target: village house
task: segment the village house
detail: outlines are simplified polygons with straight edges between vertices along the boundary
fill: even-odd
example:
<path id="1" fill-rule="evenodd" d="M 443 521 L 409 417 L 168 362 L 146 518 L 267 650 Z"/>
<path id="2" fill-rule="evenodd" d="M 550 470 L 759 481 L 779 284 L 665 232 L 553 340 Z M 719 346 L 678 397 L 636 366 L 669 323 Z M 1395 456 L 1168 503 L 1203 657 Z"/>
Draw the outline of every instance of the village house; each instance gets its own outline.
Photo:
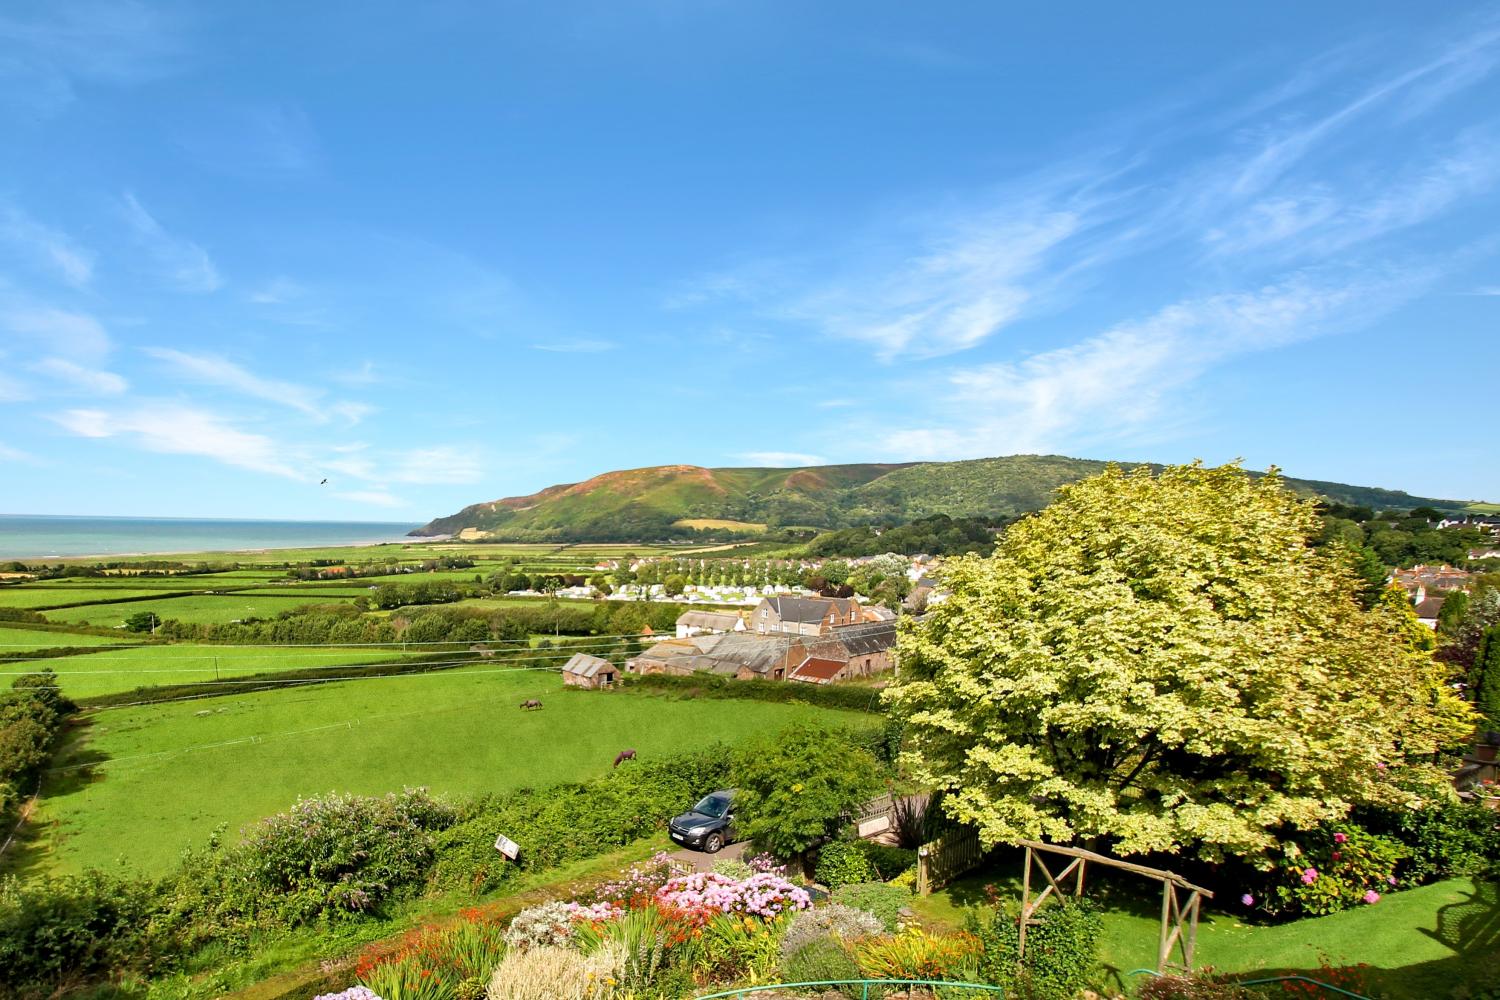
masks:
<path id="1" fill-rule="evenodd" d="M 801 635 L 821 635 L 841 626 L 857 624 L 862 621 L 860 604 L 853 599 L 790 597 L 771 597 L 763 600 L 752 614 L 753 631 L 762 635 L 786 634 Z"/>
<path id="2" fill-rule="evenodd" d="M 882 622 L 841 627 L 818 639 L 804 642 L 806 653 L 804 661 L 787 676 L 793 680 L 813 680 L 822 684 L 828 681 L 870 676 L 891 670 L 894 666 L 893 652 L 896 640 L 895 622 Z M 838 664 L 836 671 L 825 665 Z M 813 661 L 820 661 L 814 666 L 809 666 Z"/>
<path id="3" fill-rule="evenodd" d="M 753 679 L 784 680 L 790 664 L 801 660 L 806 654 L 787 637 L 764 637 L 741 633 L 716 633 L 687 638 L 670 639 L 657 643 L 625 664 L 627 671 L 641 675 L 660 674 L 683 676 L 705 673 L 745 680 Z"/>
<path id="4" fill-rule="evenodd" d="M 1438 620 L 1442 607 L 1447 597 L 1441 594 L 1424 598 L 1415 605 L 1415 609 L 1418 620 L 1423 624 L 1435 630 L 1438 624 Z"/>
<path id="5" fill-rule="evenodd" d="M 1426 593 L 1457 590 L 1467 590 L 1471 582 L 1472 574 L 1445 564 L 1441 566 L 1418 565 L 1409 569 L 1396 569 L 1392 574 L 1392 581 L 1403 588 L 1416 601 L 1421 601 L 1422 597 L 1417 596 L 1418 588 L 1423 588 Z"/>
<path id="6" fill-rule="evenodd" d="M 617 677 L 617 667 L 609 661 L 586 653 L 575 653 L 563 667 L 563 677 L 565 685 L 591 689 L 609 688 L 615 684 Z"/>
<path id="7" fill-rule="evenodd" d="M 738 614 L 727 612 L 689 611 L 679 616 L 676 621 L 676 638 L 689 638 L 702 634 L 709 634 L 746 631 L 744 619 Z"/>

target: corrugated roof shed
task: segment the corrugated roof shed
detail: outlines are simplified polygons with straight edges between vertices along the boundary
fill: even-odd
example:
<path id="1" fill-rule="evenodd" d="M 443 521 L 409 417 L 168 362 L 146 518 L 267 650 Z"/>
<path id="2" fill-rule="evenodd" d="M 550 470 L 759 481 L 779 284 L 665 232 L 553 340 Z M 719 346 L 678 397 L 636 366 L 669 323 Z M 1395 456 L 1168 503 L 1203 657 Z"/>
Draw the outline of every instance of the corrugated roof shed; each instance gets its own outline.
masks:
<path id="1" fill-rule="evenodd" d="M 602 670 L 615 671 L 614 665 L 607 660 L 585 653 L 575 653 L 564 666 L 562 671 L 587 678 L 592 679 Z"/>

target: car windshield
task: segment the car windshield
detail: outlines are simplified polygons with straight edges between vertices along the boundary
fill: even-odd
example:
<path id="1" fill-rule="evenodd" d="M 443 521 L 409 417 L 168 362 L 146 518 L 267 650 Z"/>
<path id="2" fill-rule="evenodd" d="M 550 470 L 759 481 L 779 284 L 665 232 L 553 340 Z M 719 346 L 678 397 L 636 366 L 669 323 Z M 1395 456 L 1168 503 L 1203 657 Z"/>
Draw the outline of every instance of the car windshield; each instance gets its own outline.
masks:
<path id="1" fill-rule="evenodd" d="M 700 800 L 694 807 L 693 811 L 717 819 L 723 817 L 729 808 L 729 801 L 722 796 L 710 795 Z"/>

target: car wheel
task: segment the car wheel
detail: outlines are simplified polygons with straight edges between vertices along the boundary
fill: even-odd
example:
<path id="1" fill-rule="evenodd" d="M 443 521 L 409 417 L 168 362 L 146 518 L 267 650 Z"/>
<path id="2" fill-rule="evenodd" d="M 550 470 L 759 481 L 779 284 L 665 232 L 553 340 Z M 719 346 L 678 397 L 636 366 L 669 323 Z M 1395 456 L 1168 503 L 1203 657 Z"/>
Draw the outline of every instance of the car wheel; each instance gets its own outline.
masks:
<path id="1" fill-rule="evenodd" d="M 709 835 L 704 842 L 704 851 L 711 854 L 716 853 L 721 850 L 724 845 L 724 841 L 722 835 L 716 832 Z"/>

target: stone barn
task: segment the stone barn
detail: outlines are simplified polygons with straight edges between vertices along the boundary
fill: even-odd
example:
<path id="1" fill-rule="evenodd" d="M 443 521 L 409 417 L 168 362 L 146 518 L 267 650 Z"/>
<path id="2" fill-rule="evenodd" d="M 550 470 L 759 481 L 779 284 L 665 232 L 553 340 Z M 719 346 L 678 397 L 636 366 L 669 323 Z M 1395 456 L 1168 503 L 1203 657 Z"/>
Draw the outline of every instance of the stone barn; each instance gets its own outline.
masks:
<path id="1" fill-rule="evenodd" d="M 618 668 L 607 660 L 586 653 L 577 653 L 572 656 L 563 667 L 563 676 L 565 685 L 594 689 L 613 687 L 617 680 Z"/>

